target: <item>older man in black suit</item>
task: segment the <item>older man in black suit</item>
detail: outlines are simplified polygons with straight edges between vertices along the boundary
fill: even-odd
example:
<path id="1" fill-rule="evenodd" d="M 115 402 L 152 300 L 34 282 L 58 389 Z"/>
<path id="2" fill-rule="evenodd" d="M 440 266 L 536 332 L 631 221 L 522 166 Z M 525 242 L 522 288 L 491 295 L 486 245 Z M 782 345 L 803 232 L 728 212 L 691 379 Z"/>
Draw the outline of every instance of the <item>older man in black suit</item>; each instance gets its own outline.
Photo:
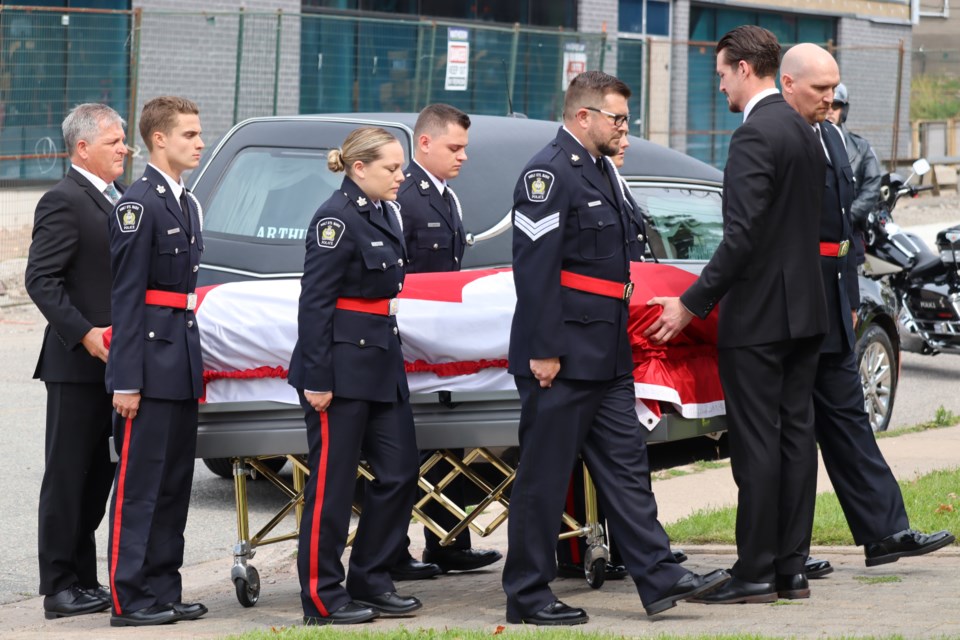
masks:
<path id="1" fill-rule="evenodd" d="M 773 33 L 750 24 L 734 29 L 722 38 L 716 48 L 720 91 L 726 94 L 731 111 L 744 113 L 744 122 L 733 135 L 724 175 L 723 240 L 697 281 L 679 298 L 654 298 L 649 303 L 664 305 L 663 315 L 646 332 L 656 342 L 668 341 L 695 316 L 704 317 L 723 299 L 718 328 L 719 368 L 726 399 L 733 472 L 739 491 L 736 531 L 738 559 L 732 570 L 733 580 L 697 600 L 706 603 L 771 602 L 780 597 L 803 597 L 804 567 L 812 529 L 816 480 L 816 449 L 811 398 L 820 344 L 828 326 L 819 252 L 819 220 L 824 189 L 825 156 L 814 129 L 785 102 L 774 85 L 781 49 Z"/>
<path id="2" fill-rule="evenodd" d="M 103 611 L 110 606 L 109 595 L 98 582 L 94 534 L 103 517 L 114 473 L 108 450 L 112 411 L 111 398 L 104 387 L 104 373 L 108 352 L 100 338 L 111 321 L 110 287 L 111 281 L 107 219 L 122 189 L 115 181 L 121 176 L 126 150 L 123 119 L 109 106 L 83 103 L 72 110 L 61 126 L 72 164 L 66 176 L 38 202 L 26 273 L 26 289 L 48 322 L 34 378 L 43 379 L 47 388 L 45 470 L 40 493 L 38 549 L 40 584 L 46 619 Z"/>

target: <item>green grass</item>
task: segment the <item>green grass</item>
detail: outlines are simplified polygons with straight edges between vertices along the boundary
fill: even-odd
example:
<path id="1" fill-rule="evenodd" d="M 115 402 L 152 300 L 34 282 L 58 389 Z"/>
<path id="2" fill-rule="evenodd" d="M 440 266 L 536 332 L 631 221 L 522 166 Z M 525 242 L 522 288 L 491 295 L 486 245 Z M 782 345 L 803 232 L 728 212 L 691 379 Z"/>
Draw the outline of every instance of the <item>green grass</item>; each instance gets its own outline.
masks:
<path id="1" fill-rule="evenodd" d="M 943 76 L 919 75 L 912 78 L 911 89 L 911 120 L 940 120 L 951 118 L 960 117 L 960 79 Z"/>
<path id="2" fill-rule="evenodd" d="M 899 576 L 890 576 L 878 576 L 874 577 L 868 576 L 854 576 L 854 580 L 867 585 L 891 583 L 898 583 L 903 581 Z"/>
<path id="3" fill-rule="evenodd" d="M 568 629 L 526 628 L 518 626 L 498 627 L 484 630 L 444 629 L 409 629 L 373 630 L 365 625 L 350 630 L 328 627 L 284 627 L 248 632 L 243 634 L 227 636 L 224 640 L 311 640 L 318 639 L 377 640 L 487 640 L 491 638 L 534 638 L 538 640 L 622 640 L 626 635 Z M 771 636 L 743 634 L 707 635 L 703 634 L 687 635 L 663 634 L 646 636 L 656 640 L 781 640 L 783 636 Z M 858 637 L 858 640 L 903 640 L 902 635 L 878 637 L 874 636 Z M 779 601 L 769 606 L 782 606 L 800 603 Z M 848 637 L 838 635 L 837 640 Z"/>
<path id="4" fill-rule="evenodd" d="M 960 468 L 951 470 L 936 471 L 913 480 L 901 481 L 900 485 L 911 526 L 918 530 L 928 532 L 946 529 L 953 531 L 960 531 Z M 700 510 L 688 517 L 666 526 L 667 533 L 675 544 L 735 544 L 735 506 L 718 509 Z M 853 540 L 835 493 L 821 493 L 817 497 L 812 545 L 854 545 Z"/>
<path id="5" fill-rule="evenodd" d="M 960 423 L 960 416 L 940 405 L 937 409 L 933 420 L 915 425 L 911 427 L 876 433 L 877 439 L 893 437 L 930 430 L 954 426 Z"/>

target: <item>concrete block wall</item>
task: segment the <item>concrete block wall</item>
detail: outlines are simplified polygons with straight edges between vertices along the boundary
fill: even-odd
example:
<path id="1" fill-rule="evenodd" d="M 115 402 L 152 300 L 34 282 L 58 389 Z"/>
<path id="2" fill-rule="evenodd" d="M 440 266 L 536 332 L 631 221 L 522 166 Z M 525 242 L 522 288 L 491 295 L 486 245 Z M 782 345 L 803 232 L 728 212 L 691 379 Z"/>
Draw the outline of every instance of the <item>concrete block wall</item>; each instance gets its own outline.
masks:
<path id="1" fill-rule="evenodd" d="M 140 57 L 136 112 L 137 116 L 146 101 L 159 95 L 180 95 L 194 100 L 200 108 L 203 137 L 209 152 L 233 125 L 238 37 L 238 3 L 227 0 L 211 0 L 202 4 L 202 10 L 193 0 L 135 0 L 133 6 L 143 10 L 140 40 Z M 276 11 L 281 8 L 286 15 L 282 24 L 277 114 L 296 114 L 299 106 L 300 0 L 247 0 L 244 4 L 246 10 L 237 119 L 272 114 L 276 41 Z M 134 174 L 139 175 L 146 163 L 147 153 L 138 132 L 130 131 L 127 139 L 142 149 L 134 164 Z"/>
<path id="2" fill-rule="evenodd" d="M 607 37 L 607 51 L 606 51 L 603 71 L 615 75 L 617 71 L 617 36 L 619 25 L 619 0 L 581 0 L 578 4 L 578 31 L 586 33 L 599 33 L 606 29 Z M 590 61 L 590 68 L 595 68 L 592 61 Z"/>
<path id="3" fill-rule="evenodd" d="M 675 43 L 672 47 L 670 77 L 670 127 L 669 144 L 670 148 L 686 153 L 686 136 L 682 133 L 687 127 L 688 61 L 688 48 L 690 17 L 690 0 L 677 0 L 673 3 L 672 12 L 672 39 Z"/>
<path id="4" fill-rule="evenodd" d="M 890 159 L 893 149 L 893 137 L 899 61 L 898 42 L 903 39 L 905 51 L 901 89 L 897 154 L 900 159 L 911 155 L 911 141 L 909 113 L 911 74 L 910 54 L 912 42 L 910 25 L 879 23 L 863 19 L 844 17 L 839 20 L 836 57 L 840 66 L 841 80 L 850 92 L 851 106 L 847 124 L 852 131 L 868 139 L 882 162 Z"/>

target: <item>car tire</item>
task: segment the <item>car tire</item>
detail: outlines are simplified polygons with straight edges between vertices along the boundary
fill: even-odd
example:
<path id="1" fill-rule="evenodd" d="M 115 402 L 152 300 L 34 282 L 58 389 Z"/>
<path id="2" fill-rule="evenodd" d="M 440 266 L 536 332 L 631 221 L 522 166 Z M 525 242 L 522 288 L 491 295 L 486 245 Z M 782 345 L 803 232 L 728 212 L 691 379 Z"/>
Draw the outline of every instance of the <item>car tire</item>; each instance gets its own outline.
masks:
<path id="1" fill-rule="evenodd" d="M 233 460 L 230 458 L 204 458 L 203 461 L 205 465 L 211 472 L 220 477 L 227 479 L 233 478 Z M 274 457 L 260 460 L 261 463 L 275 473 L 279 472 L 285 465 L 287 461 L 286 457 Z M 262 476 L 255 474 L 251 479 L 258 479 Z"/>
<path id="2" fill-rule="evenodd" d="M 889 336 L 883 328 L 873 324 L 865 330 L 857 342 L 856 349 L 857 360 L 864 397 L 864 404 L 872 429 L 875 433 L 887 430 L 892 414 L 898 380 L 898 369 L 895 349 Z"/>

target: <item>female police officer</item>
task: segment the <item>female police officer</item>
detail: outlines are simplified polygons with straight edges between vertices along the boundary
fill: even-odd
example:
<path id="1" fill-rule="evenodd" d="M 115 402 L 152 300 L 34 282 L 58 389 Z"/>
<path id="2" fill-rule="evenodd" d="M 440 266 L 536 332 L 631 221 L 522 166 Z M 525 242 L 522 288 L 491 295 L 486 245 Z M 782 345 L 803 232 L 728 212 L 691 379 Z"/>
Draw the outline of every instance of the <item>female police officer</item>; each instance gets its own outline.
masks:
<path id="1" fill-rule="evenodd" d="M 305 624 L 347 624 L 363 622 L 384 614 L 406 614 L 421 607 L 419 599 L 397 595 L 388 570 L 394 564 L 393 551 L 402 547 L 415 495 L 418 457 L 396 317 L 396 297 L 403 285 L 405 256 L 402 226 L 394 200 L 403 177 L 404 153 L 398 141 L 384 129 L 367 127 L 350 132 L 342 147 L 328 154 L 328 167 L 335 172 L 347 172 L 340 188 L 317 210 L 308 230 L 298 318 L 298 341 L 291 360 L 288 382 L 298 390 L 307 426 L 311 473 L 305 491 L 305 506 L 299 534 L 298 567 Z M 377 478 L 368 486 L 351 556 L 345 589 L 341 556 L 345 546 L 356 472 L 361 450 Z"/>

